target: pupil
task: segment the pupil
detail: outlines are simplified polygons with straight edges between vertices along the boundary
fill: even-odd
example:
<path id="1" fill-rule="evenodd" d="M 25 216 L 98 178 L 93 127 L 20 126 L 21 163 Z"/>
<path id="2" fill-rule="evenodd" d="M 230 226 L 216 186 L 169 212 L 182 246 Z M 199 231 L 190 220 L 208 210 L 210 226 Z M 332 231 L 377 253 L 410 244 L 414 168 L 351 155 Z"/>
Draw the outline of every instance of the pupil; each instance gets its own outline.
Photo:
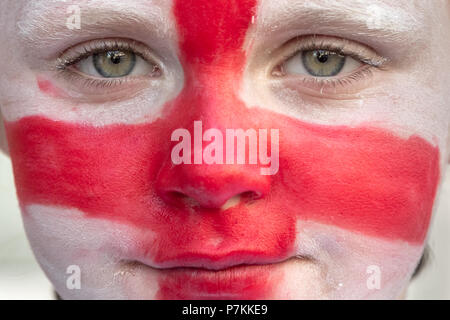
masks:
<path id="1" fill-rule="evenodd" d="M 107 56 L 113 64 L 119 64 L 121 62 L 121 58 L 124 54 L 123 52 L 117 51 L 111 51 L 107 53 Z"/>
<path id="2" fill-rule="evenodd" d="M 316 53 L 316 57 L 319 62 L 322 63 L 326 63 L 328 60 L 328 56 L 327 52 L 323 51 L 317 51 Z"/>

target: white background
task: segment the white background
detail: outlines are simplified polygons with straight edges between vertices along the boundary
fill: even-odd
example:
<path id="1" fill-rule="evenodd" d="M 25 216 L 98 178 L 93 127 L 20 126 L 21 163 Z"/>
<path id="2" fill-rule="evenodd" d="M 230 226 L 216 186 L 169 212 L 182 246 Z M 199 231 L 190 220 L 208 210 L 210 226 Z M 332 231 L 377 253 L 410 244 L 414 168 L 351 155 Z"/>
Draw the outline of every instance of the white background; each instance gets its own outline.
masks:
<path id="1" fill-rule="evenodd" d="M 0 152 L 0 299 L 54 299 L 51 285 L 37 264 L 33 256 L 24 233 L 16 198 L 10 160 Z M 431 248 L 431 259 L 422 273 L 411 285 L 408 292 L 408 299 L 450 299 L 450 251 L 448 247 L 450 238 L 450 170 L 447 170 L 446 178 L 440 198 L 440 204 L 432 225 L 432 229 L 428 242 Z"/>

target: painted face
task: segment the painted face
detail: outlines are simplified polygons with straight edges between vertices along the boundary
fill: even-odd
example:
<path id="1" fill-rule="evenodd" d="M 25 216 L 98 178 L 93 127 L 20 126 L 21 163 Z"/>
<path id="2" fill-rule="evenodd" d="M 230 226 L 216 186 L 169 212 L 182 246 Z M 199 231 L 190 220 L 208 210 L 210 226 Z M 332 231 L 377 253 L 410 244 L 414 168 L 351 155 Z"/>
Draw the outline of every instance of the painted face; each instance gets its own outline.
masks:
<path id="1" fill-rule="evenodd" d="M 398 298 L 406 287 L 422 253 L 443 168 L 447 158 L 449 73 L 441 70 L 449 67 L 440 60 L 450 48 L 449 40 L 439 33 L 449 24 L 447 2 L 437 2 L 432 6 L 409 1 L 354 1 L 344 4 L 337 1 L 197 0 L 105 2 L 100 0 L 81 2 L 81 29 L 65 24 L 76 21 L 77 7 L 67 13 L 68 4 L 55 1 L 20 1 L 4 5 L 3 55 L 12 59 L 1 61 L 0 99 L 26 232 L 38 261 L 63 298 L 251 299 L 350 298 Z M 66 286 L 71 266 L 79 267 L 81 278 L 79 290 Z M 242 128 L 243 140 L 228 135 Z"/>

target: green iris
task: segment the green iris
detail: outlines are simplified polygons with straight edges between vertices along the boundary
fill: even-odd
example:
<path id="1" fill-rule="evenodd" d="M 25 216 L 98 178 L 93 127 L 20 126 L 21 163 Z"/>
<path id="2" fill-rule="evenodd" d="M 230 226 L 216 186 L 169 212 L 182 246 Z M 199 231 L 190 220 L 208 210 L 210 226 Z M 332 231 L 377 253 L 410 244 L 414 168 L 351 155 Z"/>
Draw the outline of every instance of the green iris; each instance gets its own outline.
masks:
<path id="1" fill-rule="evenodd" d="M 302 58 L 303 64 L 308 73 L 313 76 L 320 77 L 331 77 L 339 74 L 343 68 L 346 60 L 345 56 L 343 56 L 335 52 L 324 50 L 314 50 L 310 51 L 304 51 L 302 54 Z"/>
<path id="2" fill-rule="evenodd" d="M 100 75 L 107 78 L 111 78 L 124 77 L 130 74 L 133 70 L 136 64 L 136 56 L 134 53 L 125 51 L 108 51 L 106 52 L 100 53 L 93 55 L 93 60 L 95 68 Z"/>

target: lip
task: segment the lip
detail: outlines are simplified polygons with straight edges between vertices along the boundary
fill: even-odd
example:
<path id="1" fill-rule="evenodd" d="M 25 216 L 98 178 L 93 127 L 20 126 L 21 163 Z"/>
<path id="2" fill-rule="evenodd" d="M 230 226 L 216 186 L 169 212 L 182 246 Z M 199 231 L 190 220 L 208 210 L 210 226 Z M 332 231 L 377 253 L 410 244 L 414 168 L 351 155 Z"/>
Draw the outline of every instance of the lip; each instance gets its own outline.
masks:
<path id="1" fill-rule="evenodd" d="M 281 263 L 261 265 L 241 265 L 219 270 L 212 270 L 197 268 L 179 268 L 165 269 L 161 274 L 158 280 L 159 290 L 157 294 L 157 298 L 162 299 L 191 299 L 195 300 L 200 299 L 267 299 L 269 295 L 274 293 L 276 285 L 279 284 L 282 276 L 281 269 L 282 261 Z"/>
<path id="2" fill-rule="evenodd" d="M 300 256 L 277 260 L 259 261 L 249 262 L 253 259 L 245 259 L 248 261 L 241 260 L 232 262 L 221 260 L 214 261 L 209 257 L 200 257 L 191 255 L 190 257 L 195 257 L 196 261 L 191 263 L 185 261 L 177 264 L 173 261 L 165 263 L 164 266 L 160 265 L 156 266 L 141 260 L 122 260 L 127 264 L 139 265 L 163 272 L 178 271 L 178 270 L 189 271 L 194 271 L 217 272 L 231 270 L 237 270 L 241 268 L 267 266 L 281 264 L 290 260 L 297 259 L 304 259 Z M 227 257 L 229 261 L 231 257 Z"/>
<path id="3" fill-rule="evenodd" d="M 145 265 L 154 269 L 159 269 L 163 270 L 168 269 L 177 269 L 181 268 L 200 269 L 215 271 L 238 267 L 239 266 L 250 266 L 276 264 L 292 258 L 292 256 L 275 257 L 264 252 L 249 250 L 234 250 L 224 253 L 219 252 L 209 253 L 200 251 L 192 252 L 178 252 L 163 260 L 153 259 L 151 260 L 145 257 L 134 258 L 125 260 L 131 262 L 136 262 L 140 264 Z M 297 258 L 308 258 L 297 255 L 296 255 Z"/>
<path id="4" fill-rule="evenodd" d="M 284 273 L 284 266 L 293 263 L 301 257 L 288 257 L 284 259 L 274 259 L 263 255 L 259 252 L 249 252 L 235 251 L 224 255 L 217 254 L 185 253 L 177 255 L 177 259 L 166 261 L 156 267 L 151 263 L 141 260 L 131 260 L 126 262 L 134 267 L 156 272 L 159 290 L 156 295 L 157 299 L 169 300 L 176 299 L 202 300 L 219 299 L 242 300 L 269 299 L 274 296 L 278 286 L 282 281 Z"/>
<path id="5" fill-rule="evenodd" d="M 134 268 L 142 268 L 157 272 L 158 290 L 155 298 L 165 300 L 181 299 L 196 300 L 220 300 L 218 299 L 241 300 L 270 299 L 276 291 L 277 286 L 281 283 L 283 276 L 283 266 L 297 259 L 293 258 L 294 257 L 281 261 L 263 264 L 234 264 L 218 269 L 212 269 L 211 264 L 206 267 L 180 266 L 175 266 L 167 268 L 156 268 L 138 261 L 129 261 L 128 264 L 133 265 Z"/>

